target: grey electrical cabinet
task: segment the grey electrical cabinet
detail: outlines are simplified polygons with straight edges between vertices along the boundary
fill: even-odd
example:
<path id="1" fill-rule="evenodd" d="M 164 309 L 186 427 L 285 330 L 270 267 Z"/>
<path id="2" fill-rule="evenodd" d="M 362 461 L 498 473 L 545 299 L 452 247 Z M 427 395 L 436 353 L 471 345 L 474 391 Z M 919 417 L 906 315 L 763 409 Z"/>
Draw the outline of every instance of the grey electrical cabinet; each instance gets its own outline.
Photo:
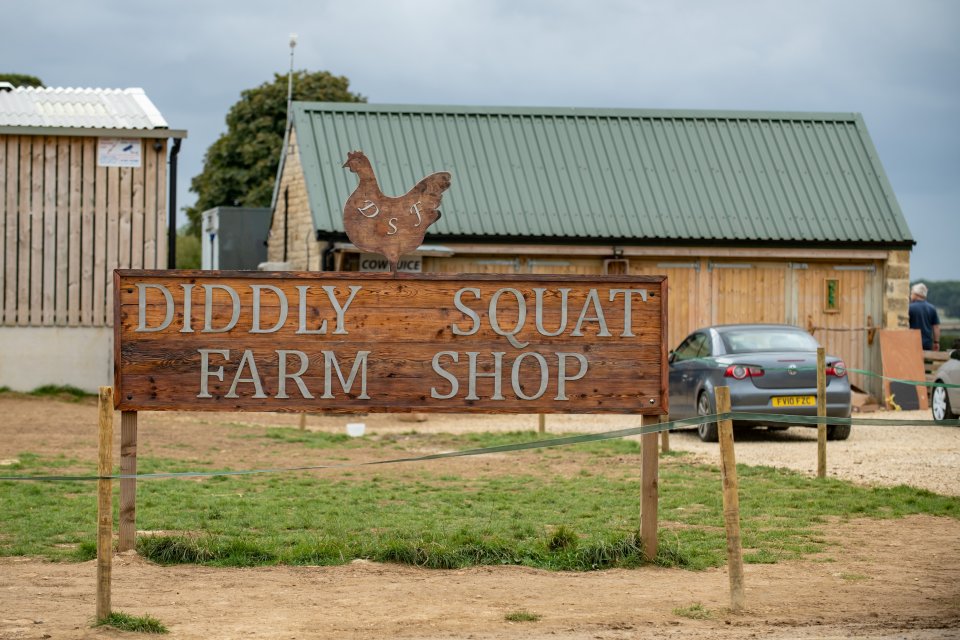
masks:
<path id="1" fill-rule="evenodd" d="M 256 270 L 259 264 L 267 260 L 267 240 L 271 222 L 271 209 L 220 206 L 204 211 L 202 215 L 202 246 L 201 267 L 206 270 Z"/>

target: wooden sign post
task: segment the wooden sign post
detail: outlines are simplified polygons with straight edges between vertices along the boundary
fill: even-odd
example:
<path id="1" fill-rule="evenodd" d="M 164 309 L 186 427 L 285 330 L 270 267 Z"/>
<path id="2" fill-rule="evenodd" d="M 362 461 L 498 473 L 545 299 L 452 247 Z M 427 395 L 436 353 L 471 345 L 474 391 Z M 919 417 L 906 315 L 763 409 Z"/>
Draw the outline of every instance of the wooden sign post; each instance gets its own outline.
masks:
<path id="1" fill-rule="evenodd" d="M 719 439 L 721 458 L 722 499 L 727 543 L 728 571 L 731 599 L 731 609 L 737 612 L 745 606 L 745 594 L 740 526 L 739 495 L 734 446 L 732 419 L 718 420 Z M 715 389 L 715 403 L 719 414 L 731 413 L 730 387 L 722 386 Z"/>
<path id="2" fill-rule="evenodd" d="M 109 478 L 112 474 L 113 400 L 113 389 L 109 387 L 100 387 L 98 405 L 99 422 L 98 427 L 98 514 L 97 541 L 97 582 L 96 615 L 97 620 L 103 620 L 111 614 L 111 591 L 113 522 L 112 499 L 112 482 Z"/>
<path id="3" fill-rule="evenodd" d="M 817 347 L 817 415 L 821 418 L 826 417 L 827 413 L 826 384 L 825 357 L 825 351 L 823 347 Z M 817 478 L 825 478 L 827 469 L 826 457 L 827 453 L 827 425 L 824 423 L 818 423 L 817 430 L 818 453 L 817 464 Z"/>

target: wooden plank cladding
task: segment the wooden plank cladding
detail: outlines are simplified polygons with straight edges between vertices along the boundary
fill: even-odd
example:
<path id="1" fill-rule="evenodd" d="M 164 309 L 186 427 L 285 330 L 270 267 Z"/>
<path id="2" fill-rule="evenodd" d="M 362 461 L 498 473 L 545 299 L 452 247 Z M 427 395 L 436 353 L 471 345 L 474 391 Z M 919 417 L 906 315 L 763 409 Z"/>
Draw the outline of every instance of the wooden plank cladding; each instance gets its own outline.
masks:
<path id="1" fill-rule="evenodd" d="M 408 411 L 510 413 L 607 413 L 666 414 L 666 279 L 662 276 L 486 275 L 290 272 L 241 272 L 118 270 L 115 274 L 115 403 L 119 410 L 318 411 L 339 413 Z"/>
<path id="2" fill-rule="evenodd" d="M 166 197 L 166 140 L 141 140 L 143 168 L 98 167 L 96 161 L 97 137 L 75 136 L 0 135 L 0 264 L 4 265 L 0 288 L 0 326 L 109 326 L 113 321 L 110 273 L 116 268 L 151 267 L 166 264 Z"/>

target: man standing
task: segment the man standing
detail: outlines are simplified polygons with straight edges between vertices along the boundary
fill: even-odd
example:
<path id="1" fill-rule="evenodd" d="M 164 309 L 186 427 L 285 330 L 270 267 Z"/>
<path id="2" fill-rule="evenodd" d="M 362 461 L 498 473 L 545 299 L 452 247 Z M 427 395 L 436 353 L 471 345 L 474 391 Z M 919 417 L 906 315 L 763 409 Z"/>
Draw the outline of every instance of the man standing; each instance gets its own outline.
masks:
<path id="1" fill-rule="evenodd" d="M 911 301 L 909 305 L 909 325 L 911 329 L 919 329 L 921 333 L 922 350 L 939 350 L 940 322 L 936 308 L 926 300 L 928 289 L 924 283 L 917 283 L 911 289 Z"/>

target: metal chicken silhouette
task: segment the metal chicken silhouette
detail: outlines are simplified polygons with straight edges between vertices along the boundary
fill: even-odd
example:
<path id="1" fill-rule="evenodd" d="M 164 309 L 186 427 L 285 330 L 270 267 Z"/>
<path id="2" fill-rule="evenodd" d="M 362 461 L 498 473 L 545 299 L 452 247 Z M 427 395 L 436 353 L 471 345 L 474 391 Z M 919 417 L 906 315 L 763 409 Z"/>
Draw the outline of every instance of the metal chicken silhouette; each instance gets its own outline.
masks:
<path id="1" fill-rule="evenodd" d="M 359 176 L 359 183 L 346 202 L 344 209 L 344 228 L 351 242 L 361 250 L 385 256 L 390 264 L 390 271 L 395 273 L 400 256 L 416 250 L 422 242 L 427 228 L 441 217 L 439 207 L 443 192 L 451 186 L 451 174 L 447 172 L 436 172 L 422 179 L 405 195 L 398 197 L 387 196 L 380 190 L 369 159 L 360 151 L 350 151 L 344 166 Z"/>

